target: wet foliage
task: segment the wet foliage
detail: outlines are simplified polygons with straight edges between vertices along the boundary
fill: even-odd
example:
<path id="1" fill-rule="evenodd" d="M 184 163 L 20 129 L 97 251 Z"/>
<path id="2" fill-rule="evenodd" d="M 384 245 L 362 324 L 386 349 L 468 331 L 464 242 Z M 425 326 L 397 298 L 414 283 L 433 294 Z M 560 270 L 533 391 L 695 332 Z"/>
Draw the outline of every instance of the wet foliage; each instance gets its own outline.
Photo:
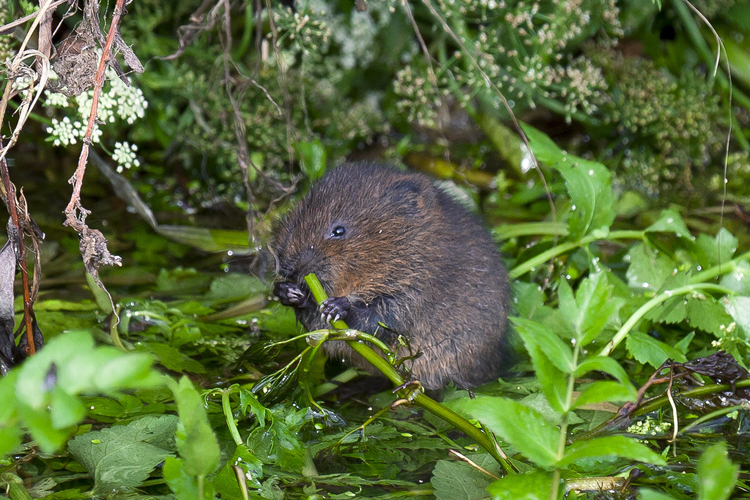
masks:
<path id="1" fill-rule="evenodd" d="M 34 65 L 39 53 L 22 51 L 24 36 L 35 31 L 35 4 L 21 0 L 0 4 L 0 25 L 21 20 L 0 34 L 6 114 L 2 149 L 0 193 L 11 215 L 0 268 L 0 499 L 159 498 L 343 499 L 348 498 L 528 499 L 591 498 L 661 500 L 746 498 L 747 494 L 750 377 L 750 241 L 748 229 L 750 7 L 734 0 L 695 3 L 725 42 L 727 57 L 714 72 L 714 35 L 685 2 L 656 5 L 648 0 L 430 1 L 162 2 L 147 0 L 128 3 L 119 32 L 119 64 L 96 73 L 117 8 L 89 0 L 74 9 L 62 2 L 51 17 L 59 81 Z M 329 329 L 308 333 L 273 296 L 272 227 L 318 177 L 344 159 L 381 159 L 433 175 L 443 188 L 483 216 L 505 258 L 513 290 L 513 363 L 500 380 L 466 391 L 450 387 L 426 393 L 410 382 L 409 361 L 379 356 L 373 339 L 336 321 Z M 378 379 L 323 357 L 322 342 L 345 342 L 384 372 Z M 68 204 L 72 174 L 84 148 L 90 148 L 85 175 L 74 174 L 82 192 Z M 66 203 L 71 221 L 91 225 L 90 233 L 63 225 Z M 97 121 L 88 120 L 98 99 Z"/>

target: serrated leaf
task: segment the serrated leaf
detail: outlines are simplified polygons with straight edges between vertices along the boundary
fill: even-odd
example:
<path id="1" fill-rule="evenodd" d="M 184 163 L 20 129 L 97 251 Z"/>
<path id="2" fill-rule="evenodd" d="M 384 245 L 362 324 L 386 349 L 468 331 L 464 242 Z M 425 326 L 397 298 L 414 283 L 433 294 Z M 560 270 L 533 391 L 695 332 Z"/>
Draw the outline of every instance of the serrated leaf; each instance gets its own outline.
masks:
<path id="1" fill-rule="evenodd" d="M 612 299 L 613 286 L 608 283 L 606 273 L 602 272 L 592 275 L 581 282 L 576 294 L 577 311 L 575 317 L 568 317 L 576 333 L 577 338 L 581 345 L 586 345 L 599 335 L 604 327 L 623 305 L 622 299 Z"/>
<path id="2" fill-rule="evenodd" d="M 618 381 L 624 384 L 629 383 L 629 379 L 627 373 L 618 362 L 611 358 L 604 356 L 595 356 L 593 357 L 587 358 L 578 364 L 575 373 L 575 378 L 580 378 L 584 375 L 592 371 L 600 371 L 608 374 L 618 379 Z"/>
<path id="3" fill-rule="evenodd" d="M 147 479 L 155 467 L 175 451 L 173 435 L 178 421 L 176 417 L 171 415 L 147 416 L 123 426 L 117 426 L 83 434 L 70 441 L 68 447 L 73 456 L 91 473 L 95 480 L 94 495 L 101 495 L 111 490 L 126 487 L 137 487 Z"/>
<path id="4" fill-rule="evenodd" d="M 658 291 L 669 277 L 672 276 L 675 270 L 675 263 L 670 259 L 664 255 L 656 252 L 650 247 L 642 243 L 639 243 L 631 248 L 628 254 L 628 258 L 630 265 L 626 273 L 628 280 L 628 285 L 633 288 L 645 291 L 649 290 L 654 292 Z"/>
<path id="5" fill-rule="evenodd" d="M 527 346 L 527 350 L 531 358 L 534 369 L 541 386 L 546 399 L 553 410 L 561 414 L 569 410 L 566 404 L 567 386 L 565 374 L 556 368 L 538 345 L 531 344 Z"/>
<path id="6" fill-rule="evenodd" d="M 532 319 L 535 311 L 544 304 L 544 293 L 540 286 L 536 283 L 529 283 L 516 281 L 511 284 L 512 288 L 512 295 L 514 299 L 515 312 L 521 317 Z"/>
<path id="7" fill-rule="evenodd" d="M 551 467 L 557 460 L 557 444 L 559 440 L 559 429 L 548 422 L 540 413 L 510 399 L 490 397 L 484 397 L 461 402 L 459 406 L 517 449 L 531 461 L 542 467 Z"/>
<path id="8" fill-rule="evenodd" d="M 486 490 L 492 495 L 493 500 L 549 500 L 554 479 L 551 473 L 536 471 L 525 474 L 521 474 L 509 475 L 491 484 Z"/>
<path id="9" fill-rule="evenodd" d="M 726 305 L 726 310 L 736 323 L 742 330 L 746 337 L 750 337 L 750 297 L 734 296 L 728 298 Z"/>
<path id="10" fill-rule="evenodd" d="M 720 285 L 729 289 L 735 292 L 739 295 L 750 296 L 750 263 L 743 260 L 735 264 L 730 272 L 723 276 L 721 280 Z"/>
<path id="11" fill-rule="evenodd" d="M 608 169 L 600 163 L 582 159 L 568 154 L 563 160 L 554 165 L 564 178 L 572 204 L 568 222 L 570 237 L 575 240 L 581 238 L 587 234 L 596 230 L 608 230 L 614 220 L 614 197 L 611 185 L 611 175 Z"/>
<path id="12" fill-rule="evenodd" d="M 697 468 L 698 490 L 698 500 L 727 500 L 733 491 L 738 478 L 739 466 L 731 462 L 727 456 L 726 446 L 723 442 L 709 447 L 699 459 Z"/>
<path id="13" fill-rule="evenodd" d="M 578 460 L 585 458 L 589 459 L 596 458 L 625 458 L 631 460 L 635 460 L 656 465 L 666 465 L 665 460 L 661 456 L 635 440 L 621 436 L 609 436 L 606 437 L 576 442 L 566 448 L 564 457 L 558 464 L 559 467 L 565 467 L 574 463 Z"/>
<path id="14" fill-rule="evenodd" d="M 727 229 L 721 228 L 714 239 L 703 233 L 699 234 L 696 240 L 696 248 L 697 246 L 696 256 L 700 265 L 707 268 L 729 260 L 732 258 L 737 249 L 738 241 Z"/>
<path id="15" fill-rule="evenodd" d="M 687 304 L 688 298 L 684 296 L 675 296 L 654 307 L 644 315 L 644 319 L 658 323 L 673 324 L 679 323 L 687 319 Z"/>
<path id="16" fill-rule="evenodd" d="M 571 373 L 574 369 L 572 350 L 554 333 L 550 329 L 535 321 L 515 317 L 510 319 L 515 326 L 518 333 L 521 337 L 528 349 L 532 345 L 538 345 L 556 367 L 561 371 L 565 373 Z"/>
<path id="17" fill-rule="evenodd" d="M 691 326 L 716 335 L 722 335 L 732 321 L 732 317 L 728 314 L 723 306 L 710 297 L 704 299 L 694 298 L 688 299 L 687 309 L 688 321 Z"/>
<path id="18" fill-rule="evenodd" d="M 572 408 L 579 408 L 588 404 L 595 404 L 605 402 L 618 402 L 635 401 L 637 397 L 637 391 L 632 385 L 611 381 L 598 381 L 593 383 L 581 392 L 579 396 L 573 404 Z"/>
<path id="19" fill-rule="evenodd" d="M 435 466 L 431 480 L 431 484 L 435 490 L 434 495 L 437 500 L 473 500 L 486 496 L 486 488 L 492 481 L 492 477 L 463 462 L 443 460 L 439 460 Z M 501 471 L 498 463 L 487 454 L 477 457 L 472 457 L 472 461 L 492 474 L 499 475 Z"/>
<path id="20" fill-rule="evenodd" d="M 659 219 L 645 230 L 645 232 L 662 232 L 673 233 L 679 237 L 683 237 L 691 241 L 694 239 L 686 225 L 680 214 L 673 210 L 669 209 L 666 209 L 661 212 Z"/>
<path id="21" fill-rule="evenodd" d="M 662 363 L 668 359 L 672 359 L 678 362 L 685 362 L 686 358 L 681 352 L 674 348 L 643 333 L 636 331 L 631 331 L 628 336 L 626 342 L 626 348 L 635 359 L 642 364 L 649 363 L 653 368 L 658 368 Z"/>

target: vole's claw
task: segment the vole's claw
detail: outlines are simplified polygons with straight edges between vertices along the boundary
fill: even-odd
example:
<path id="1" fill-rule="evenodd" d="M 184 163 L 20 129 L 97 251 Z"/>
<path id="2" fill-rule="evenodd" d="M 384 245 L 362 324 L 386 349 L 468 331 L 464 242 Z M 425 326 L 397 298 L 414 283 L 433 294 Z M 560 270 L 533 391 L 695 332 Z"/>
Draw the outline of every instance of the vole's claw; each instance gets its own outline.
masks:
<path id="1" fill-rule="evenodd" d="M 301 307 L 307 302 L 307 294 L 299 285 L 293 282 L 276 282 L 273 289 L 273 294 L 278 297 L 281 303 L 286 306 Z"/>
<path id="2" fill-rule="evenodd" d="M 333 297 L 328 299 L 327 299 L 320 304 L 320 309 L 322 317 L 328 324 L 340 320 L 345 320 L 350 310 L 351 306 L 349 300 L 345 297 Z"/>

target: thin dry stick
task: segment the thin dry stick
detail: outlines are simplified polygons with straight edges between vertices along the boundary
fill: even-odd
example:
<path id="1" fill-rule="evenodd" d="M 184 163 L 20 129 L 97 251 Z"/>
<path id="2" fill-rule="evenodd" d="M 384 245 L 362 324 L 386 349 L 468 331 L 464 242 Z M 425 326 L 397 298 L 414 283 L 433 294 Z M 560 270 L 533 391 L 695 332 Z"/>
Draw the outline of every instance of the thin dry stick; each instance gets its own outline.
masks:
<path id="1" fill-rule="evenodd" d="M 19 221 L 16 202 L 15 188 L 10 181 L 6 158 L 0 159 L 0 172 L 7 196 L 8 209 L 15 229 L 17 233 L 18 253 L 18 262 L 21 269 L 23 296 L 24 317 L 27 340 L 26 351 L 27 355 L 35 355 L 35 346 L 33 338 L 33 333 L 31 313 L 31 300 L 30 296 L 28 274 L 26 262 L 24 238 L 24 232 Z M 0 148 L 2 148 L 2 141 L 0 138 Z"/>
<path id="2" fill-rule="evenodd" d="M 90 145 L 93 143 L 91 139 L 98 112 L 98 104 L 104 81 L 105 72 L 112 56 L 111 49 L 120 24 L 125 0 L 117 0 L 113 13 L 106 41 L 94 81 L 94 85 L 91 110 L 77 168 L 70 182 L 74 184 L 73 194 L 70 201 L 65 210 L 66 218 L 65 224 L 76 230 L 79 234 L 86 229 L 85 218 L 90 212 L 82 207 L 80 200 L 80 196 Z M 79 211 L 82 215 L 80 221 L 76 216 Z"/>

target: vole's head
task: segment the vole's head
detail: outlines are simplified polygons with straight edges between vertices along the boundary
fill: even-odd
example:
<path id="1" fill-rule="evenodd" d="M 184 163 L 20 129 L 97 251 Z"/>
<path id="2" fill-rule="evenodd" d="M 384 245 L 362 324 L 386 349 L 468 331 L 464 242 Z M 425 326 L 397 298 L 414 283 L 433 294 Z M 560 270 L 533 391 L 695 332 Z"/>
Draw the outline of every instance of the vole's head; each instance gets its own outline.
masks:
<path id="1" fill-rule="evenodd" d="M 278 273 L 282 279 L 302 284 L 305 275 L 315 273 L 329 294 L 337 296 L 368 290 L 365 295 L 387 293 L 387 288 L 396 280 L 406 279 L 414 269 L 413 260 L 421 258 L 420 246 L 429 238 L 429 223 L 437 209 L 435 189 L 426 177 L 406 173 L 379 165 L 357 163 L 344 165 L 332 171 L 312 187 L 309 192 L 281 224 L 276 232 L 275 246 L 278 258 Z"/>

